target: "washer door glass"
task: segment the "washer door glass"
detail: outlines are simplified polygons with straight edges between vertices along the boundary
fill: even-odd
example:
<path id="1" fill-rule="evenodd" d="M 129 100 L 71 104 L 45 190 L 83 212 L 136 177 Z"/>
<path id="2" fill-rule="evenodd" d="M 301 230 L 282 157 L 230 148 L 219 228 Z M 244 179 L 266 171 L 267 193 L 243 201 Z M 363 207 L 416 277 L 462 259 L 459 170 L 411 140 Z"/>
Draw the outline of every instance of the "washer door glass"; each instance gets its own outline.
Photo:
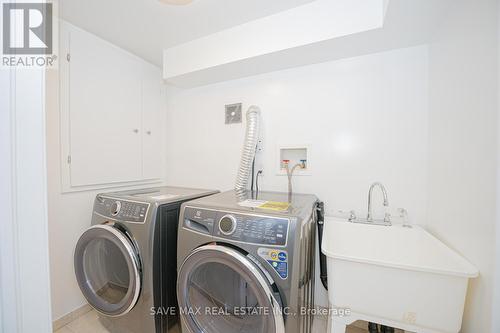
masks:
<path id="1" fill-rule="evenodd" d="M 214 245 L 205 245 L 195 250 L 185 261 L 180 269 L 178 283 L 178 297 L 182 320 L 189 327 L 191 332 L 222 333 L 236 332 L 245 333 L 265 333 L 284 332 L 284 324 L 281 307 L 278 301 L 279 297 L 273 290 L 270 283 L 265 277 L 255 263 L 236 250 L 224 246 Z"/>
<path id="2" fill-rule="evenodd" d="M 90 228 L 80 237 L 76 247 L 74 260 L 76 277 L 81 290 L 90 305 L 100 312 L 110 316 L 117 316 L 125 314 L 133 308 L 137 301 L 141 287 L 140 264 L 138 255 L 132 243 L 122 230 L 110 225 L 98 225 Z"/>

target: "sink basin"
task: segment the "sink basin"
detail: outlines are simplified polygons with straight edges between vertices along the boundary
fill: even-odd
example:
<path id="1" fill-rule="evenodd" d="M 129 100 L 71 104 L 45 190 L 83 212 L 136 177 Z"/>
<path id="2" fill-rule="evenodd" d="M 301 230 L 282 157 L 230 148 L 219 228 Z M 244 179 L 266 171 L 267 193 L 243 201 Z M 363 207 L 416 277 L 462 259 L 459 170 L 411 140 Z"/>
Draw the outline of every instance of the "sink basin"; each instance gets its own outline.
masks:
<path id="1" fill-rule="evenodd" d="M 416 225 L 409 227 L 401 225 L 381 226 L 353 223 L 338 219 L 327 218 L 325 222 L 322 251 L 327 256 L 329 301 L 332 307 L 349 308 L 352 314 L 349 318 L 333 318 L 332 332 L 343 332 L 343 326 L 359 319 L 371 321 L 415 332 L 444 332 L 455 333 L 460 331 L 468 280 L 478 275 L 477 269 L 462 257 L 421 227 Z"/>

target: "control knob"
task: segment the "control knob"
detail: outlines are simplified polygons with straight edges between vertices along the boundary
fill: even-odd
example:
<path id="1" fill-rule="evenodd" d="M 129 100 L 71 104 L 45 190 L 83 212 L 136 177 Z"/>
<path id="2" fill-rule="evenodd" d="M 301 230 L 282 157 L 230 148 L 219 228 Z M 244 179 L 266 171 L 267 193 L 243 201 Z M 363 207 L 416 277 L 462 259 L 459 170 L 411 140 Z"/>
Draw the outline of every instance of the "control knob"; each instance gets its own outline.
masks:
<path id="1" fill-rule="evenodd" d="M 116 201 L 111 205 L 110 209 L 111 215 L 114 216 L 118 215 L 121 209 L 121 203 L 120 201 Z"/>
<path id="2" fill-rule="evenodd" d="M 225 215 L 220 219 L 219 224 L 219 229 L 222 234 L 226 235 L 230 235 L 234 233 L 236 229 L 237 225 L 237 222 L 234 216 L 230 215 Z"/>

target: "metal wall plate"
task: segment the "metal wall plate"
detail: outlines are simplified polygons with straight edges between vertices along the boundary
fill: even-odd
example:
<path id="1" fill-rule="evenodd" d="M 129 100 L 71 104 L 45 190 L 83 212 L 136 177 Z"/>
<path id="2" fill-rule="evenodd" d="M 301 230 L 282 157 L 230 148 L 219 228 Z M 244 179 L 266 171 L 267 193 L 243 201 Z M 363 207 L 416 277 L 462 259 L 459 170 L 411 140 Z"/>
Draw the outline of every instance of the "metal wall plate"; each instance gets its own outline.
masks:
<path id="1" fill-rule="evenodd" d="M 225 105 L 225 124 L 229 124 L 240 123 L 242 122 L 242 104 L 240 103 L 235 103 L 237 104 L 233 104 Z"/>

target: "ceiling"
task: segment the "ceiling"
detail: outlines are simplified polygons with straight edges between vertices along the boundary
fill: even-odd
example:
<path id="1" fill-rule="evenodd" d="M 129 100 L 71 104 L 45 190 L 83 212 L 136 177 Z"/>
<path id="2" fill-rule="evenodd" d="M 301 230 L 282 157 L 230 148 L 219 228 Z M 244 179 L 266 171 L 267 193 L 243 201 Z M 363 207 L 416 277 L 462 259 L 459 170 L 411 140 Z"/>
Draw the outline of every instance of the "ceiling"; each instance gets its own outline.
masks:
<path id="1" fill-rule="evenodd" d="M 156 0 L 65 0 L 59 2 L 61 15 L 63 19 L 121 47 L 158 66 L 162 65 L 162 49 L 176 45 L 234 26 L 310 2 L 313 0 L 197 0 L 186 6 L 165 5 Z"/>

